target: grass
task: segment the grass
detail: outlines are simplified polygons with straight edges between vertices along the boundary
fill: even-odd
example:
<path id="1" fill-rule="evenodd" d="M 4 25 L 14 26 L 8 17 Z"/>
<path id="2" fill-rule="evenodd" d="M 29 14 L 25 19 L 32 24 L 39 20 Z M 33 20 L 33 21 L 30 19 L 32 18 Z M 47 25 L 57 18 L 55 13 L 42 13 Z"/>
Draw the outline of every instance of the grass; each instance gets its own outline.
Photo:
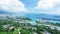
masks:
<path id="1" fill-rule="evenodd" d="M 12 32 L 0 32 L 0 34 L 12 34 Z"/>

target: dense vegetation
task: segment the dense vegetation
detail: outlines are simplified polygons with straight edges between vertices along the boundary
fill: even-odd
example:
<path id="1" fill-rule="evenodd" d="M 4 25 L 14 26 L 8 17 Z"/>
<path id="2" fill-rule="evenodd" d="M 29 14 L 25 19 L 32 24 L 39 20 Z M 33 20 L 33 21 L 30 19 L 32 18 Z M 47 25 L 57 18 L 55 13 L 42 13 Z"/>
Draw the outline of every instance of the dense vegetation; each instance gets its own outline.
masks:
<path id="1" fill-rule="evenodd" d="M 60 30 L 59 32 L 56 28 L 52 29 L 50 27 L 42 25 L 33 25 L 29 23 L 25 22 L 28 20 L 28 22 L 32 20 L 29 18 L 24 18 L 16 17 L 16 19 L 8 17 L 5 18 L 7 19 L 0 19 L 0 34 L 19 34 L 20 31 L 22 33 L 20 34 L 35 34 L 33 33 L 41 34 L 45 32 L 46 31 L 52 34 L 60 34 Z M 60 26 L 60 24 L 56 23 L 57 24 L 49 23 L 43 23 L 39 21 L 36 21 L 36 23 L 40 24 L 38 23 L 43 24 L 51 24 Z M 19 22 L 21 21 L 19 20 L 22 20 L 26 23 Z M 14 27 L 11 31 L 10 28 L 12 27 L 14 26 Z M 19 21 L 17 21 L 18 19 Z M 20 30 L 20 29 L 21 29 L 22 30 Z M 18 30 L 19 30 L 19 31 L 18 32 Z"/>

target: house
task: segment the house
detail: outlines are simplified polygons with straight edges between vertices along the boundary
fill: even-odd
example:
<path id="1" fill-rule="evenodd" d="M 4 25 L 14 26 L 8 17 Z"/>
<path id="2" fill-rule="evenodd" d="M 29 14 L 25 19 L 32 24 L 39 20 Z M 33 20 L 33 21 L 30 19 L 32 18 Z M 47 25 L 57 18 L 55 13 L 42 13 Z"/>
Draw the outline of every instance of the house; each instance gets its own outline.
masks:
<path id="1" fill-rule="evenodd" d="M 9 29 L 9 31 L 14 31 L 14 26 L 11 26 Z"/>
<path id="2" fill-rule="evenodd" d="M 7 28 L 9 26 L 7 25 L 3 25 L 3 28 Z"/>

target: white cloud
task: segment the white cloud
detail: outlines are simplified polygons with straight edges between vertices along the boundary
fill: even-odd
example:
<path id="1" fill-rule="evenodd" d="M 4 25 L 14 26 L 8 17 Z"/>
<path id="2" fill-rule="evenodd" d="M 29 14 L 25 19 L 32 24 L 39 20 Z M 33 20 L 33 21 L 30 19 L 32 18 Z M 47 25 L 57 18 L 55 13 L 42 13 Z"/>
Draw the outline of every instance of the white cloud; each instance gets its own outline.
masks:
<path id="1" fill-rule="evenodd" d="M 24 11 L 26 11 L 26 9 L 24 5 L 21 1 L 17 0 L 0 0 L 0 9 L 5 10 L 12 12 Z"/>
<path id="2" fill-rule="evenodd" d="M 60 0 L 40 0 L 40 2 L 39 0 L 36 7 L 34 8 L 40 11 L 37 12 L 40 14 L 49 14 L 60 15 Z M 43 11 L 42 12 L 42 10 L 43 10 Z"/>
<path id="3" fill-rule="evenodd" d="M 45 9 L 53 8 L 55 5 L 60 3 L 60 0 L 40 0 L 35 8 L 40 9 L 40 8 Z"/>

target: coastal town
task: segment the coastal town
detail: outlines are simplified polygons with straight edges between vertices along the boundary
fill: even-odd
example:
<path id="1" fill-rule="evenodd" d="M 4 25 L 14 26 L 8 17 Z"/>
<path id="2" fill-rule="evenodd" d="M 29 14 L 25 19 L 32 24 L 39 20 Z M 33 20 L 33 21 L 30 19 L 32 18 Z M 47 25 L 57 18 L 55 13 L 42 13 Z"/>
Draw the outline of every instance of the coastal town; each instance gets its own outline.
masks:
<path id="1" fill-rule="evenodd" d="M 60 34 L 60 0 L 0 0 L 0 34 Z"/>
<path id="2" fill-rule="evenodd" d="M 5 17 L 1 16 L 0 17 L 0 34 L 60 34 L 60 27 L 58 22 L 58 24 L 52 23 L 49 22 L 45 20 L 40 20 L 42 19 L 38 20 L 40 19 L 36 20 L 33 20 L 27 17 L 23 16 L 14 17 L 6 16 Z"/>

